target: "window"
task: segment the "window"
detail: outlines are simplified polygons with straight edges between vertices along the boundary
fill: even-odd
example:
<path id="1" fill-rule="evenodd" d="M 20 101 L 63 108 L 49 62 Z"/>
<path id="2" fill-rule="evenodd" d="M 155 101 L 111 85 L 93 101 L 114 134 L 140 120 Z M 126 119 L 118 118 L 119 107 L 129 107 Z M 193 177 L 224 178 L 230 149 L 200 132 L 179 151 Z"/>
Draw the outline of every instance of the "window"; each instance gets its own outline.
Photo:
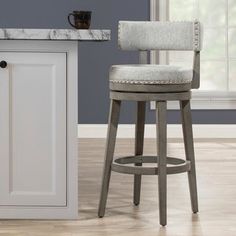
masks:
<path id="1" fill-rule="evenodd" d="M 193 97 L 195 101 L 201 101 L 201 106 L 198 105 L 194 108 L 203 109 L 227 109 L 236 108 L 236 0 L 181 0 L 151 0 L 151 11 L 152 19 L 169 20 L 174 21 L 191 20 L 198 19 L 204 24 L 204 38 L 203 45 L 204 49 L 201 53 L 201 85 L 199 90 L 194 92 L 194 96 Z M 192 66 L 192 52 L 177 52 L 171 51 L 152 56 L 152 61 L 158 61 L 162 63 L 179 65 L 187 67 Z M 154 10 L 159 8 L 159 12 Z M 208 104 L 202 101 L 208 101 Z"/>

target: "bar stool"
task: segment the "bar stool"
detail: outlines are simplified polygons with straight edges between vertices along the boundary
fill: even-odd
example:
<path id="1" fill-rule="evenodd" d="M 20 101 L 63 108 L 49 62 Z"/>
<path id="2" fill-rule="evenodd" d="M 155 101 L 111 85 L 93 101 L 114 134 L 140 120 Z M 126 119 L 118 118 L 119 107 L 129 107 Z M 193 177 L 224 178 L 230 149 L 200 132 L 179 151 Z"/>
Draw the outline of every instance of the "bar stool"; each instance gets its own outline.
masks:
<path id="1" fill-rule="evenodd" d="M 98 214 L 99 218 L 104 216 L 109 186 L 111 171 L 134 175 L 134 192 L 133 201 L 136 206 L 140 201 L 141 175 L 158 175 L 159 203 L 160 225 L 165 226 L 167 222 L 167 175 L 188 172 L 188 177 L 192 209 L 193 213 L 198 213 L 198 202 L 194 150 L 190 102 L 191 96 L 191 89 L 195 88 L 199 88 L 200 74 L 201 26 L 199 22 L 157 22 L 119 21 L 119 47 L 124 50 L 140 50 L 140 64 L 136 65 L 115 65 L 111 67 L 109 76 L 110 98 L 111 99 L 104 167 L 100 200 Z M 134 156 L 127 156 L 113 160 L 116 137 L 120 108 L 122 100 L 137 101 L 137 116 L 135 136 L 135 152 Z M 179 100 L 182 117 L 182 126 L 183 130 L 186 160 L 174 157 L 167 157 L 167 101 L 172 101 Z M 185 69 L 180 67 L 167 65 L 147 65 L 147 50 L 177 50 L 194 51 L 193 69 Z M 143 155 L 144 130 L 145 116 L 145 106 L 148 101 L 156 101 L 156 108 L 157 156 L 147 156 Z M 143 163 L 157 163 L 157 167 L 152 167 L 142 166 Z"/>

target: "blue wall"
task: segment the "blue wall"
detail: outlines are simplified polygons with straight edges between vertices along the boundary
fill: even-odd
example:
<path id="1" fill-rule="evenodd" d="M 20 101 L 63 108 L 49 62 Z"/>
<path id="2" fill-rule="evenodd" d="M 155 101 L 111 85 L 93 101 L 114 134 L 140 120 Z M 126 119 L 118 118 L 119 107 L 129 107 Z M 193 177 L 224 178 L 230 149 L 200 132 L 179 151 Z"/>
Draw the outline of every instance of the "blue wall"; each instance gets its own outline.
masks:
<path id="1" fill-rule="evenodd" d="M 99 43 L 91 42 L 81 42 L 79 48 L 79 119 L 79 123 L 106 123 L 108 114 L 109 106 L 108 75 L 108 69 L 111 64 L 128 63 L 138 63 L 138 54 L 135 52 L 123 52 L 118 50 L 117 45 L 117 26 L 118 20 L 149 20 L 149 1 L 139 0 L 45 0 L 9 0 L 5 1 L 1 1 L 0 14 L 0 28 L 8 27 L 11 28 L 17 27 L 22 28 L 71 28 L 67 22 L 67 14 L 74 10 L 93 10 L 92 21 L 92 28 L 112 29 L 112 41 Z M 236 111 L 193 111 L 193 119 L 194 123 L 235 123 L 236 119 Z M 134 118 L 134 104 L 126 102 L 122 108 L 121 123 L 132 123 Z M 168 114 L 169 123 L 175 123 L 180 121 L 179 112 L 171 110 Z M 154 122 L 154 112 L 147 109 L 147 122 L 151 123 Z"/>

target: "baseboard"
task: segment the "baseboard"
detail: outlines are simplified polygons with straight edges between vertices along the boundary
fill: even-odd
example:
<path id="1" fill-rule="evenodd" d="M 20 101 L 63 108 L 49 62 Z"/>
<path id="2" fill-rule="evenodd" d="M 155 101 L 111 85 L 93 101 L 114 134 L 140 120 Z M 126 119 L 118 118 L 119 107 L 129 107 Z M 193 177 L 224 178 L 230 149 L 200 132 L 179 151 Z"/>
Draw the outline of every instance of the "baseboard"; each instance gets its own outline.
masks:
<path id="1" fill-rule="evenodd" d="M 193 125 L 194 138 L 236 138 L 236 125 Z M 79 124 L 78 127 L 78 138 L 105 138 L 107 130 L 107 125 L 103 124 Z M 119 124 L 117 136 L 119 138 L 134 138 L 134 130 L 135 126 L 128 124 Z M 182 129 L 181 125 L 177 124 L 169 124 L 168 127 L 168 138 L 182 138 Z M 145 126 L 145 138 L 156 138 L 156 130 L 155 125 L 150 124 Z"/>

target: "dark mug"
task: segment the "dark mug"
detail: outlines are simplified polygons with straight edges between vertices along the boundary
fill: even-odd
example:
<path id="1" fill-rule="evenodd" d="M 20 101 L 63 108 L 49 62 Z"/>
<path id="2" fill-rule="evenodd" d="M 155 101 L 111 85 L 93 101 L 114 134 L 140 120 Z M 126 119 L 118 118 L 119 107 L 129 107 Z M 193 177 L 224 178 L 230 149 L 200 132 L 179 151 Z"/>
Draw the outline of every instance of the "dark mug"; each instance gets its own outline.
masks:
<path id="1" fill-rule="evenodd" d="M 73 13 L 70 13 L 68 16 L 68 20 L 71 26 L 77 29 L 89 29 L 91 21 L 91 16 L 92 12 L 90 11 L 73 11 Z M 75 17 L 74 18 L 74 23 L 75 24 L 71 23 L 71 16 Z"/>

